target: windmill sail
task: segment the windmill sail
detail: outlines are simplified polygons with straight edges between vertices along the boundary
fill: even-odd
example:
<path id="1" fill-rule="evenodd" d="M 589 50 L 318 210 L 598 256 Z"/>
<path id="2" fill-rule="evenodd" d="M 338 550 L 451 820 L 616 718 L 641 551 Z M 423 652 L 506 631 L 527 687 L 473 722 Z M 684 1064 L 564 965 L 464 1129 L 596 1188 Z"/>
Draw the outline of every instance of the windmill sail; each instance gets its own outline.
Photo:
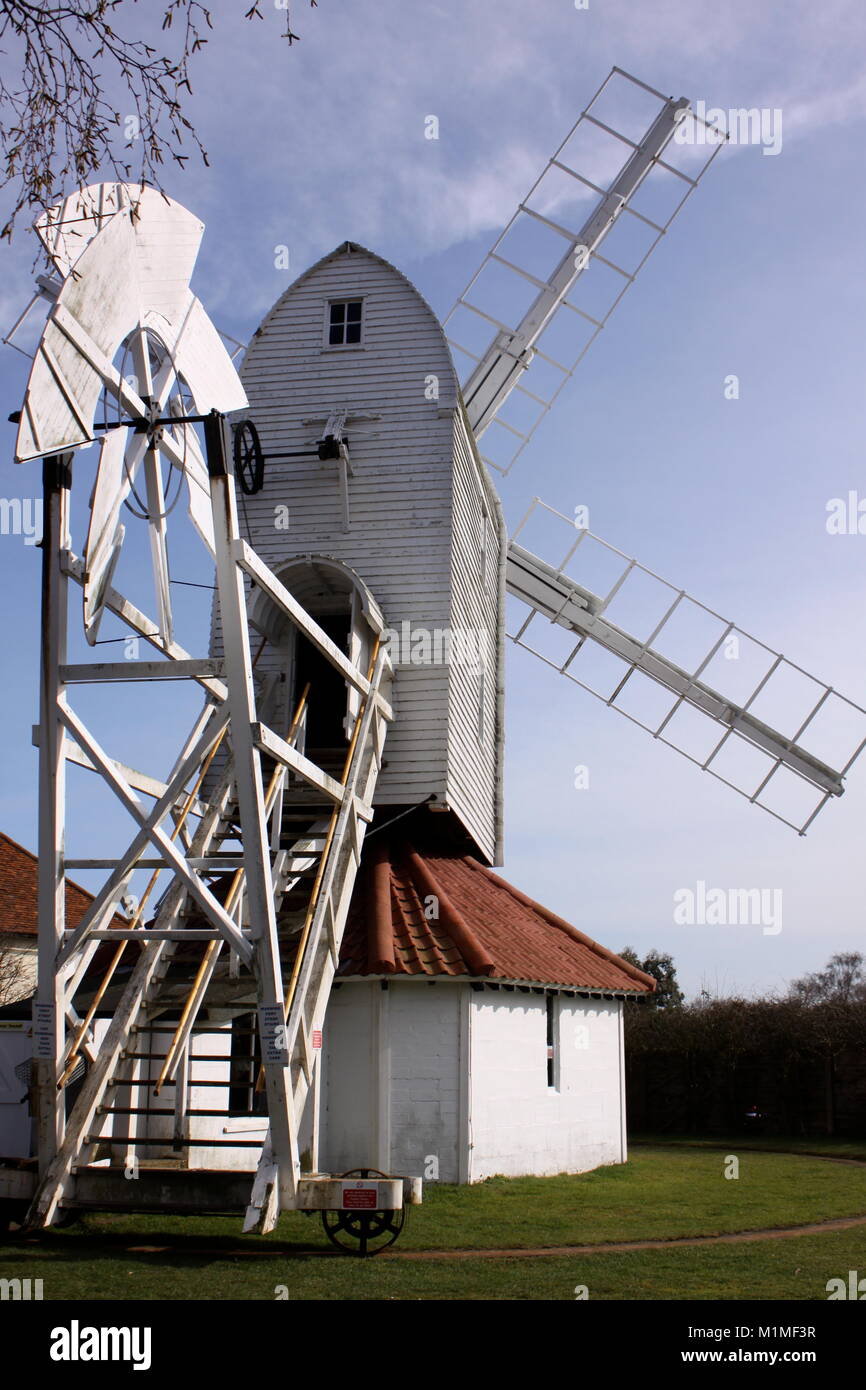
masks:
<path id="1" fill-rule="evenodd" d="M 488 465 L 507 475 L 536 428 L 717 153 L 722 137 L 704 138 L 685 140 L 689 156 L 699 147 L 704 159 L 662 158 L 681 125 L 687 138 L 700 123 L 685 98 L 670 99 L 618 68 L 613 69 L 543 171 L 445 319 L 446 333 L 462 378 L 463 397 L 476 438 L 487 432 L 482 456 Z M 610 105 L 626 129 L 616 129 L 603 119 Z M 612 259 L 601 254 L 601 244 L 609 238 Z"/>
<path id="2" fill-rule="evenodd" d="M 845 774 L 866 744 L 866 711 L 718 614 L 583 528 L 575 533 L 574 522 L 536 499 L 508 546 L 506 585 L 515 608 L 507 635 L 572 680 L 802 834 L 829 798 L 843 794 Z M 560 565 L 551 565 L 519 544 L 516 538 L 539 507 L 566 523 L 574 537 Z"/>

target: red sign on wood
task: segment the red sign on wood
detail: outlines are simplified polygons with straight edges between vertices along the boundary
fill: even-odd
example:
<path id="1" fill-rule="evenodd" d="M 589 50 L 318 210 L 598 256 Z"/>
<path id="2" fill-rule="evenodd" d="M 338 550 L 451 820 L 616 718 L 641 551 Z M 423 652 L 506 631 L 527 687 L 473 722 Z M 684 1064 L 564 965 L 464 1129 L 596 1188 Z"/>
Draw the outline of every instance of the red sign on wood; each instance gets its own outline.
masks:
<path id="1" fill-rule="evenodd" d="M 321 1049 L 322 1045 L 322 1031 L 318 1029 L 314 1029 L 312 1033 L 312 1045 L 313 1049 Z"/>
<path id="2" fill-rule="evenodd" d="M 367 1187 L 361 1188 L 343 1187 L 343 1210 L 376 1210 L 378 1203 L 378 1187 Z"/>

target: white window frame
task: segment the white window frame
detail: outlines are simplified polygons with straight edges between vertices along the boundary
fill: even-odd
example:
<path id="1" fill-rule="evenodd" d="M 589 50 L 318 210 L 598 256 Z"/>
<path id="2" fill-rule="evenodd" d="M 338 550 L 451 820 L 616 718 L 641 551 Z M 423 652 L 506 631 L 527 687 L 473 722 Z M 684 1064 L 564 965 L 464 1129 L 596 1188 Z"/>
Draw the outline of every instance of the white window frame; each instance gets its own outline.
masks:
<path id="1" fill-rule="evenodd" d="M 348 351 L 361 349 L 365 347 L 366 328 L 366 304 L 367 298 L 363 293 L 330 297 L 326 299 L 324 309 L 323 336 L 323 349 L 327 351 Z M 361 334 L 360 341 L 356 343 L 342 343 L 334 344 L 329 341 L 331 324 L 331 307 L 336 304 L 347 304 L 355 302 L 361 302 Z"/>

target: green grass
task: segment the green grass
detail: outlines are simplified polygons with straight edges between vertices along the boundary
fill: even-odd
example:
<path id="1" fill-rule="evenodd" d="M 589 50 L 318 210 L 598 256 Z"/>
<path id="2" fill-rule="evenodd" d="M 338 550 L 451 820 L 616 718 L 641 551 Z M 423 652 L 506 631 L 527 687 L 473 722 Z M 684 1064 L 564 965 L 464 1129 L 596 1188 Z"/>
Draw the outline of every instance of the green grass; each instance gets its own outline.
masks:
<path id="1" fill-rule="evenodd" d="M 574 1301 L 576 1285 L 586 1285 L 590 1300 L 826 1300 L 826 1282 L 832 1277 L 847 1277 L 848 1269 L 866 1270 L 866 1230 L 752 1243 L 586 1256 L 409 1262 L 384 1256 L 365 1261 L 333 1256 L 220 1258 L 203 1254 L 138 1255 L 101 1249 L 86 1257 L 78 1249 L 3 1250 L 0 1262 L 3 1277 L 43 1277 L 46 1300 L 274 1300 L 276 1285 L 286 1285 L 291 1301 L 440 1300 Z"/>
<path id="2" fill-rule="evenodd" d="M 276 1284 L 287 1284 L 291 1299 L 572 1299 L 575 1284 L 587 1284 L 592 1299 L 825 1298 L 826 1281 L 852 1268 L 866 1271 L 866 1228 L 737 1245 L 534 1258 L 416 1261 L 385 1257 L 362 1262 L 331 1254 L 317 1219 L 289 1212 L 270 1237 L 239 1237 L 239 1220 L 227 1218 L 95 1214 L 67 1229 L 8 1239 L 0 1248 L 0 1276 L 43 1277 L 47 1299 L 273 1299 Z M 804 1157 L 740 1152 L 740 1178 L 723 1178 L 724 1153 L 738 1153 L 734 1143 L 724 1149 L 647 1147 L 634 1149 L 630 1163 L 575 1176 L 491 1180 L 469 1188 L 427 1187 L 424 1206 L 411 1210 L 397 1251 L 554 1247 L 645 1239 L 661 1239 L 790 1226 L 866 1212 L 866 1174 L 861 1168 Z"/>

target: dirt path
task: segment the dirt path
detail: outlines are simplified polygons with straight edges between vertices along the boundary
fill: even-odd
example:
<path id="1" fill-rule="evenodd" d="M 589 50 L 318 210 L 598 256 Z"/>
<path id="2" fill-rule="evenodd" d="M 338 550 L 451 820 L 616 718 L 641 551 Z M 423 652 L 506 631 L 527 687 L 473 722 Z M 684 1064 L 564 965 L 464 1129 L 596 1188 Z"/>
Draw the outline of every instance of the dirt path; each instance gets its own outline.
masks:
<path id="1" fill-rule="evenodd" d="M 787 1227 L 766 1228 L 704 1236 L 648 1239 L 591 1244 L 529 1248 L 524 1247 L 476 1250 L 458 1249 L 415 1251 L 391 1249 L 382 1252 L 378 1258 L 390 1260 L 429 1261 L 483 1259 L 517 1259 L 622 1253 L 787 1239 L 852 1229 L 866 1226 L 866 1214 Z M 226 1250 L 210 1248 L 203 1249 L 141 1244 L 124 1247 L 129 1254 L 181 1253 L 185 1256 L 227 1257 L 231 1259 L 340 1257 L 337 1251 L 315 1247 L 287 1249 L 237 1246 Z M 789 1157 L 816 1158 L 827 1162 L 866 1167 L 865 1160 L 817 1153 L 750 1148 L 748 1152 L 759 1152 Z M 668 1147 L 712 1150 L 712 1146 L 677 1143 Z"/>
<path id="2" fill-rule="evenodd" d="M 673 1249 L 720 1244 L 733 1244 L 794 1238 L 866 1226 L 866 1214 L 789 1227 L 760 1229 L 706 1236 L 665 1238 L 593 1244 L 528 1248 L 524 1247 L 475 1250 L 457 1248 L 453 1249 L 418 1251 L 386 1250 L 377 1258 L 389 1260 L 436 1261 L 482 1259 L 514 1259 L 571 1256 L 593 1254 L 614 1254 L 655 1249 Z M 341 1257 L 338 1251 L 316 1247 L 277 1248 L 190 1248 L 168 1245 L 145 1245 L 122 1246 L 129 1254 L 179 1254 L 185 1257 L 248 1259 Z"/>
<path id="3" fill-rule="evenodd" d="M 495 1251 L 430 1251 L 422 1252 L 391 1250 L 382 1253 L 381 1258 L 413 1260 L 488 1258 L 531 1258 L 609 1253 L 621 1253 L 654 1249 L 670 1249 L 726 1243 L 733 1244 L 773 1239 L 785 1239 L 859 1227 L 866 1225 L 866 1214 L 854 1217 L 838 1218 L 792 1227 L 761 1229 L 709 1236 L 669 1238 L 557 1247 L 503 1249 Z M 785 1151 L 749 1147 L 748 1151 L 784 1155 L 790 1157 L 818 1158 L 829 1162 L 864 1167 L 864 1160 L 800 1151 Z M 711 1145 L 692 1145 L 678 1143 L 668 1146 L 672 1148 L 713 1149 Z M 647 1147 L 661 1147 L 655 1143 Z M 726 1146 L 719 1146 L 722 1152 Z"/>
<path id="4" fill-rule="evenodd" d="M 840 1218 L 788 1228 L 774 1228 L 699 1237 L 688 1237 L 555 1247 L 484 1250 L 408 1251 L 391 1250 L 384 1252 L 379 1258 L 390 1260 L 502 1259 L 552 1257 L 593 1254 L 612 1254 L 655 1249 L 671 1249 L 727 1243 L 731 1244 L 776 1239 L 796 1238 L 831 1231 L 845 1230 L 866 1225 L 866 1214 L 854 1217 Z"/>

